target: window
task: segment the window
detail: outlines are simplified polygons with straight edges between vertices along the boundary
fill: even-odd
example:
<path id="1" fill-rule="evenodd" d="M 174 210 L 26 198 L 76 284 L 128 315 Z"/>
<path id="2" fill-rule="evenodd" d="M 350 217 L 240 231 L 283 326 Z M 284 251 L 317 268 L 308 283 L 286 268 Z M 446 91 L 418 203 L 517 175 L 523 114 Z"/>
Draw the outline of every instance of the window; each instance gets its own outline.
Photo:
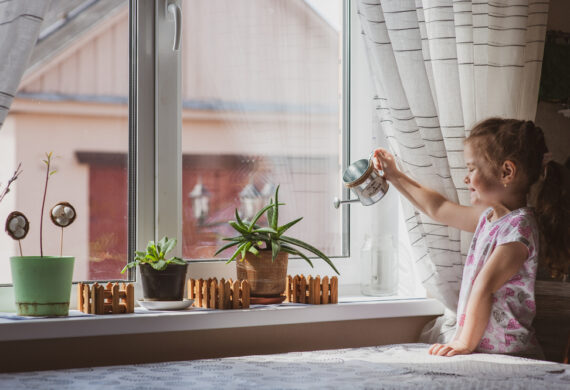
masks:
<path id="1" fill-rule="evenodd" d="M 253 203 L 265 202 L 279 184 L 281 199 L 287 203 L 280 218 L 283 223 L 303 215 L 304 219 L 292 233 L 335 257 L 344 283 L 358 283 L 358 251 L 372 222 L 371 209 L 358 205 L 333 208 L 333 197 L 349 198 L 340 178 L 351 154 L 356 157 L 367 156 L 373 146 L 369 131 L 374 117 L 365 56 L 356 31 L 351 31 L 353 45 L 349 45 L 347 27 L 356 28 L 348 19 L 348 0 L 228 0 L 212 2 L 207 0 L 110 2 L 78 0 L 53 1 L 28 71 L 0 136 L 1 145 L 10 145 L 0 159 L 0 178 L 8 177 L 20 160 L 24 163 L 24 173 L 0 207 L 1 216 L 16 208 L 27 214 L 33 225 L 23 245 L 24 254 L 37 253 L 39 204 L 43 181 L 41 160 L 44 152 L 54 150 L 58 173 L 50 179 L 47 206 L 64 199 L 75 205 L 80 218 L 64 233 L 64 252 L 77 256 L 75 280 L 125 279 L 128 275 L 119 273 L 134 249 L 159 236 L 178 237 L 180 255 L 198 265 L 205 264 L 208 276 L 230 272 L 223 262 L 211 262 L 222 237 L 232 234 L 227 225 L 236 208 L 247 214 L 248 196 L 254 195 Z M 381 225 L 388 232 L 397 232 L 397 200 L 393 198 L 373 207 L 380 215 L 388 216 Z M 45 220 L 46 252 L 58 254 L 60 232 Z M 179 50 L 174 50 L 176 11 L 170 4 L 181 5 L 182 33 Z M 3 258 L 18 254 L 18 244 L 1 234 Z M 0 272 L 2 283 L 10 283 L 8 262 L 2 262 Z M 290 273 L 304 272 L 305 262 L 291 262 Z M 323 262 L 315 262 L 315 273 L 332 271 Z M 351 72 L 352 96 L 348 96 L 349 68 Z M 350 245 L 354 259 L 347 262 Z M 129 51 L 136 60 L 129 65 Z M 356 130 L 349 136 L 349 122 Z M 353 210 L 350 224 L 348 209 Z"/>
<path id="2" fill-rule="evenodd" d="M 324 3 L 315 1 L 261 0 L 221 1 L 191 0 L 182 2 L 181 81 L 182 113 L 182 255 L 188 259 L 211 259 L 222 244 L 221 238 L 234 235 L 233 230 L 227 223 L 238 209 L 242 218 L 250 218 L 273 196 L 276 186 L 280 184 L 280 197 L 287 205 L 281 208 L 280 219 L 282 224 L 303 215 L 304 220 L 290 230 L 292 236 L 300 237 L 332 256 L 347 255 L 347 249 L 342 247 L 343 232 L 341 211 L 332 207 L 332 198 L 340 195 L 343 158 L 342 139 L 343 66 L 342 45 L 342 0 L 330 0 Z M 229 250 L 219 256 L 229 256 L 233 251 Z"/>
<path id="3" fill-rule="evenodd" d="M 51 1 L 43 20 L 39 37 L 9 114 L 0 132 L 0 143 L 4 152 L 0 155 L 0 180 L 4 185 L 20 161 L 24 172 L 12 187 L 12 191 L 0 205 L 3 226 L 6 216 L 13 210 L 21 211 L 28 217 L 31 226 L 28 235 L 21 243 L 23 255 L 40 254 L 39 241 L 40 213 L 46 167 L 42 162 L 46 152 L 54 152 L 53 166 L 58 172 L 49 179 L 43 225 L 43 246 L 45 255 L 59 255 L 62 246 L 64 254 L 77 256 L 73 280 L 95 280 L 124 279 L 128 275 L 119 273 L 127 260 L 128 213 L 127 190 L 128 186 L 127 161 L 129 146 L 129 4 L 127 0 L 117 2 L 69 1 Z M 68 201 L 75 207 L 78 216 L 73 225 L 65 229 L 61 244 L 61 231 L 51 223 L 47 210 L 60 201 Z M 2 232 L 0 236 L 0 258 L 21 254 L 18 243 Z M 11 283 L 9 261 L 1 261 L 0 266 L 0 283 Z"/>

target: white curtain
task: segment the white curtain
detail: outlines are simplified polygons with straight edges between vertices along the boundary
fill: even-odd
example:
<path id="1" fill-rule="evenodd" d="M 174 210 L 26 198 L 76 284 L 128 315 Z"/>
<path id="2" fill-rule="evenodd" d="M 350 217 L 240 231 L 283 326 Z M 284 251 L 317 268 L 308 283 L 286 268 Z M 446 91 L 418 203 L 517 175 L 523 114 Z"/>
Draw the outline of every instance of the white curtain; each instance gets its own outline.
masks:
<path id="1" fill-rule="evenodd" d="M 0 0 L 0 130 L 6 117 L 23 75 L 40 31 L 40 27 L 49 2 L 45 0 Z"/>
<path id="2" fill-rule="evenodd" d="M 533 120 L 535 116 L 548 10 L 548 0 L 496 0 L 492 1 L 438 0 L 357 0 L 357 8 L 376 92 L 375 105 L 383 132 L 402 169 L 421 183 L 438 191 L 451 200 L 465 205 L 469 203 L 469 193 L 463 182 L 466 172 L 463 156 L 463 141 L 474 123 L 490 116 L 498 116 Z M 446 341 L 453 327 L 464 261 L 472 236 L 436 222 L 420 214 L 405 201 L 406 222 L 418 272 L 428 293 L 442 302 L 448 310 L 445 318 L 439 320 L 431 341 Z"/>

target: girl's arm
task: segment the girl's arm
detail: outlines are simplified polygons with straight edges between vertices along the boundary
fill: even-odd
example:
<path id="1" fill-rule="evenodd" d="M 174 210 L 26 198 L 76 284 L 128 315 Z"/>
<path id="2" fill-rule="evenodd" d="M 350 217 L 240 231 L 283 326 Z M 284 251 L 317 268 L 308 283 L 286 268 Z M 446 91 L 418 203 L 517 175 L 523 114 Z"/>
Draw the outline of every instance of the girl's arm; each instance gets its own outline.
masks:
<path id="1" fill-rule="evenodd" d="M 525 245 L 519 242 L 511 242 L 499 246 L 494 250 L 476 278 L 468 300 L 466 308 L 464 325 L 457 339 L 446 345 L 436 344 L 431 346 L 429 353 L 442 356 L 451 356 L 470 353 L 477 348 L 490 319 L 492 303 L 492 295 L 517 273 L 528 257 L 529 253 Z"/>
<path id="2" fill-rule="evenodd" d="M 462 206 L 450 201 L 435 191 L 421 185 L 406 175 L 397 168 L 393 155 L 383 148 L 379 148 L 374 151 L 374 164 L 376 169 L 383 170 L 385 178 L 391 182 L 397 190 L 409 200 L 414 206 L 434 220 L 465 231 L 475 232 L 479 218 L 485 207 L 481 206 L 477 207 Z"/>

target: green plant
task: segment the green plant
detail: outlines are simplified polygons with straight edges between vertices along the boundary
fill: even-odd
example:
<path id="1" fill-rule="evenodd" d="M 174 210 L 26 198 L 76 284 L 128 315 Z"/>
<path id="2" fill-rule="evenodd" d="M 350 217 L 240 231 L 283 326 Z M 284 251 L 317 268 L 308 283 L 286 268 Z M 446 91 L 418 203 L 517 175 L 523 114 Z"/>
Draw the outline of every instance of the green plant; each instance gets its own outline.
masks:
<path id="1" fill-rule="evenodd" d="M 42 161 L 46 164 L 46 174 L 44 190 L 42 201 L 41 213 L 40 218 L 40 256 L 43 257 L 43 219 L 45 203 L 47 192 L 49 177 L 57 172 L 56 170 L 50 171 L 52 152 L 46 154 L 46 159 Z"/>
<path id="2" fill-rule="evenodd" d="M 172 250 L 176 246 L 177 240 L 175 239 L 168 239 L 165 235 L 157 244 L 153 241 L 149 241 L 147 245 L 146 251 L 135 251 L 135 257 L 134 261 L 130 262 L 122 269 L 121 273 L 123 273 L 129 268 L 131 268 L 141 264 L 148 264 L 157 270 L 162 271 L 170 264 L 177 264 L 182 265 L 186 264 L 183 260 L 177 257 L 173 257 L 169 259 L 165 258 L 166 254 Z"/>
<path id="3" fill-rule="evenodd" d="M 236 250 L 226 263 L 229 263 L 234 260 L 241 254 L 241 261 L 243 261 L 248 251 L 257 256 L 261 250 L 272 250 L 272 261 L 274 261 L 279 252 L 285 252 L 303 258 L 313 268 L 313 262 L 296 247 L 301 248 L 313 254 L 322 259 L 333 268 L 338 275 L 339 272 L 331 261 L 326 255 L 316 248 L 300 240 L 284 235 L 287 230 L 303 219 L 302 217 L 294 220 L 281 226 L 278 225 L 279 211 L 279 206 L 286 204 L 278 202 L 278 197 L 279 185 L 275 192 L 274 199 L 271 199 L 269 205 L 264 206 L 250 221 L 242 220 L 239 215 L 237 208 L 235 211 L 236 220 L 227 222 L 239 233 L 239 236 L 224 238 L 223 241 L 230 241 L 230 243 L 220 248 L 215 254 L 216 255 L 229 248 L 237 246 Z M 263 227 L 256 225 L 257 221 L 267 212 L 267 219 L 269 226 Z"/>

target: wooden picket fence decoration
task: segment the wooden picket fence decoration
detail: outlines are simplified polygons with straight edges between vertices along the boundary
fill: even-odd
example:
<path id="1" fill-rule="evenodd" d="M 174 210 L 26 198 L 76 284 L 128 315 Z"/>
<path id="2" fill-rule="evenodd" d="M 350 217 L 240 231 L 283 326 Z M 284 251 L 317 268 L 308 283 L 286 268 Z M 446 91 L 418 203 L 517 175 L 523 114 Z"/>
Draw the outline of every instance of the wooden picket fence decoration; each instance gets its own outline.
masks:
<path id="1" fill-rule="evenodd" d="M 134 312 L 134 302 L 135 298 L 134 287 L 132 283 L 127 284 L 123 283 L 109 283 L 105 286 L 95 283 L 91 285 L 82 283 L 78 283 L 78 310 L 90 314 L 122 314 Z"/>
<path id="2" fill-rule="evenodd" d="M 286 294 L 286 302 L 313 304 L 334 304 L 338 303 L 338 279 L 336 276 L 329 279 L 328 276 L 323 277 L 321 281 L 320 275 L 315 277 L 311 276 L 307 278 L 303 275 L 296 275 L 293 277 L 289 274 L 287 278 L 285 296 Z"/>
<path id="3" fill-rule="evenodd" d="M 219 282 L 216 278 L 211 278 L 206 280 L 202 279 L 188 279 L 188 299 L 194 299 L 193 306 L 205 308 L 226 309 L 244 309 L 250 307 L 250 286 L 247 280 L 239 280 L 233 281 L 232 279 L 226 280 L 222 278 Z"/>

